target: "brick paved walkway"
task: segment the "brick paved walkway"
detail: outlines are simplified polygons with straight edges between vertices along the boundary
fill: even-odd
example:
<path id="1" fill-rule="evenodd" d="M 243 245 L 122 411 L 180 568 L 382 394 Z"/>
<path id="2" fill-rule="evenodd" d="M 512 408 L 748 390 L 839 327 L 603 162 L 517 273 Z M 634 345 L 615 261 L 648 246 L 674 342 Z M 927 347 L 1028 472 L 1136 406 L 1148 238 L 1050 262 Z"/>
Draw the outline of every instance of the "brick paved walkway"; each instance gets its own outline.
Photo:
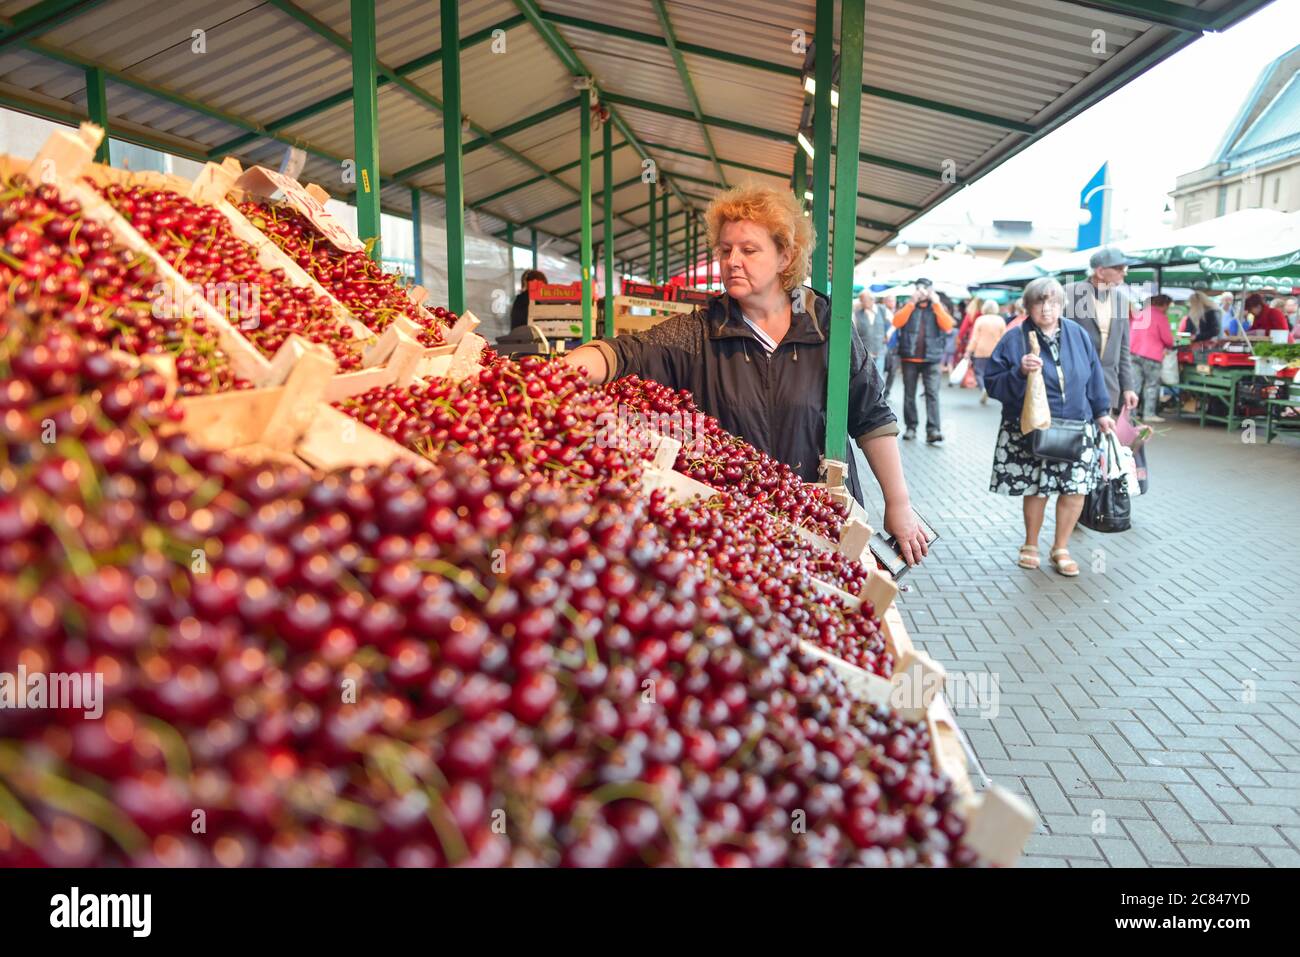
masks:
<path id="1" fill-rule="evenodd" d="M 976 392 L 943 388 L 944 445 L 928 448 L 923 441 L 901 443 L 914 504 L 943 536 L 926 568 L 911 574 L 899 604 L 915 641 L 952 672 L 985 672 L 997 679 L 1001 706 L 990 719 L 986 707 L 957 708 L 959 722 L 990 777 L 1032 800 L 1043 822 L 1025 851 L 1024 866 L 1300 866 L 1300 448 L 1290 439 L 1244 445 L 1240 434 L 1170 422 L 1150 450 L 1151 490 L 1134 503 L 1134 529 L 1110 536 L 1080 528 L 1071 545 L 1082 575 L 1072 581 L 1053 574 L 1045 561 L 1055 523 L 1050 510 L 1041 542 L 1045 568 L 1031 573 L 1015 566 L 1017 546 L 1024 540 L 1019 501 L 987 492 L 1000 406 L 979 406 Z M 869 511 L 878 525 L 879 490 Z M 901 382 L 891 398 L 901 413 Z"/>

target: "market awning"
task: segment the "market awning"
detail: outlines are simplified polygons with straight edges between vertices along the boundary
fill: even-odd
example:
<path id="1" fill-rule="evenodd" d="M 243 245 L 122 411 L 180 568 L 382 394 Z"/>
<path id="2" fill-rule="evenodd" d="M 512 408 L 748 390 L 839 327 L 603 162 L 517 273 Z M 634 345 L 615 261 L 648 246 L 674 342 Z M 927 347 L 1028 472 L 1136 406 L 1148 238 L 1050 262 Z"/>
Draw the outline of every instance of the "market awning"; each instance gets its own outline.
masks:
<path id="1" fill-rule="evenodd" d="M 616 128 L 611 144 L 615 255 L 622 264 L 644 267 L 649 247 L 650 201 L 642 170 L 653 160 L 669 194 L 671 272 L 680 271 L 687 246 L 686 214 L 696 214 L 722 187 L 749 179 L 778 184 L 792 183 L 815 36 L 817 0 L 757 0 L 743 5 L 665 0 L 608 3 L 595 0 L 486 0 L 459 6 L 464 200 L 483 228 L 519 240 L 533 230 L 558 240 L 554 249 L 571 253 L 579 246 L 579 109 L 574 77 L 590 77 Z M 246 164 L 278 165 L 287 145 L 301 147 L 309 157 L 302 176 L 343 197 L 357 189 L 346 173 L 354 152 L 350 4 L 344 0 L 235 0 L 217 5 L 199 0 L 14 0 L 0 4 L 0 104 L 66 122 L 82 121 L 101 90 L 113 136 L 199 160 L 232 154 Z M 871 0 L 867 15 L 855 236 L 860 260 L 924 212 L 1202 34 L 1229 27 L 1266 1 L 1028 0 L 1011 4 L 972 0 Z M 378 137 L 383 207 L 406 214 L 419 193 L 440 195 L 445 188 L 438 4 L 393 0 L 376 5 Z M 592 170 L 597 209 L 604 176 L 598 161 Z M 607 239 L 597 214 L 594 241 Z"/>
<path id="2" fill-rule="evenodd" d="M 1241 210 L 1174 230 L 1157 238 L 1125 240 L 1116 244 L 1132 259 L 1148 264 L 1163 265 L 1198 262 L 1208 251 L 1226 244 L 1257 243 L 1262 239 L 1267 244 L 1287 218 L 1287 214 L 1272 209 L 1251 208 Z"/>
<path id="3" fill-rule="evenodd" d="M 1204 271 L 1224 275 L 1270 274 L 1289 277 L 1300 282 L 1300 211 L 1282 215 L 1267 228 L 1249 236 L 1228 240 L 1215 244 L 1200 257 L 1198 264 Z"/>

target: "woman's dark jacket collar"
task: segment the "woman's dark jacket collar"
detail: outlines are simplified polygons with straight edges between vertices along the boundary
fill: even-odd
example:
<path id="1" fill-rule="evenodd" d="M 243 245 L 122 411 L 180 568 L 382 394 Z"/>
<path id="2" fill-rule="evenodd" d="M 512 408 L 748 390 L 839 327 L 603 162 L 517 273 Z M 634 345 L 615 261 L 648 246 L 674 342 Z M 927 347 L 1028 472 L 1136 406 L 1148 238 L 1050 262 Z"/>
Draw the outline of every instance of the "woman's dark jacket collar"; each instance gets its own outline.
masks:
<path id="1" fill-rule="evenodd" d="M 826 342 L 825 330 L 829 328 L 829 298 L 806 286 L 800 286 L 791 292 L 791 326 L 781 343 L 819 345 Z M 743 338 L 756 339 L 753 331 L 744 320 L 739 302 L 724 292 L 710 299 L 705 312 L 709 339 Z M 805 305 L 810 302 L 814 305 L 811 314 Z"/>

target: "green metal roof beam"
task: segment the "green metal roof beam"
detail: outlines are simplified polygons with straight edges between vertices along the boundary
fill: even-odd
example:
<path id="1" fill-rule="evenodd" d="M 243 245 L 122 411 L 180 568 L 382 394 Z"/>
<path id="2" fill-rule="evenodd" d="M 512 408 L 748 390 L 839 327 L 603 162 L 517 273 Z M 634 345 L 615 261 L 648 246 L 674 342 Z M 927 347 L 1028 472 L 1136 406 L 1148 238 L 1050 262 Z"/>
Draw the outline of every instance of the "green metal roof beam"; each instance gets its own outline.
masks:
<path id="1" fill-rule="evenodd" d="M 862 85 L 863 92 L 879 98 L 903 102 L 937 112 L 954 115 L 1021 133 L 1032 133 L 1035 129 L 1032 125 L 999 116 L 876 86 Z M 782 65 L 702 45 L 678 42 L 677 47 L 681 52 L 799 79 L 803 74 L 799 67 Z M 662 47 L 668 46 L 665 39 L 656 35 L 572 16 L 546 12 L 543 17 L 552 23 Z"/>
<path id="2" fill-rule="evenodd" d="M 712 158 L 707 154 L 661 143 L 645 141 L 644 145 L 650 149 L 681 155 L 696 159 L 708 161 Z M 739 169 L 780 178 L 786 178 L 785 174 L 767 168 L 725 158 L 719 157 L 718 163 Z"/>
<path id="3" fill-rule="evenodd" d="M 535 0 L 514 0 L 516 6 L 570 72 L 576 76 L 595 80 L 594 75 L 582 62 L 576 53 L 545 18 Z M 610 120 L 644 160 L 651 158 L 637 137 L 612 104 L 609 109 Z M 676 194 L 682 205 L 688 205 L 673 185 L 669 182 L 669 188 Z M 609 94 L 601 90 L 601 102 L 611 103 Z"/>
<path id="4" fill-rule="evenodd" d="M 1034 133 L 1036 129 L 1035 125 L 1005 118 L 960 106 L 943 103 L 900 91 L 890 90 L 868 84 L 862 84 L 861 89 L 863 94 L 950 115 L 1001 128 L 1009 131 L 1028 135 Z"/>
<path id="5" fill-rule="evenodd" d="M 644 233 L 648 231 L 649 223 L 637 226 L 614 235 L 614 240 L 636 233 Z M 630 213 L 644 209 L 650 205 L 650 201 L 644 201 L 636 205 L 625 209 L 619 215 L 625 218 Z M 710 198 L 688 193 L 684 193 L 687 197 L 705 204 L 710 203 Z M 575 231 L 559 237 L 567 241 L 574 241 Z M 693 207 L 684 207 L 679 205 L 670 215 L 679 215 L 683 209 Z M 658 198 L 654 202 L 659 203 Z"/>
<path id="6" fill-rule="evenodd" d="M 335 163 L 341 163 L 346 158 L 306 143 L 300 139 L 267 132 L 254 122 L 245 118 L 219 110 L 185 96 L 115 71 L 100 63 L 36 41 L 24 41 L 23 46 L 48 58 L 83 69 L 97 66 L 103 70 L 105 78 L 139 91 L 233 126 L 255 132 L 259 135 L 303 149 L 307 152 Z"/>
<path id="7" fill-rule="evenodd" d="M 350 87 L 264 125 L 268 131 L 276 132 L 351 100 Z M 505 30 L 526 22 L 522 16 L 517 15 L 462 38 L 459 48 L 463 51 L 476 44 L 491 39 L 494 31 L 500 29 Z M 439 49 L 398 66 L 392 71 L 400 77 L 440 62 L 443 50 Z M 255 134 L 244 134 L 214 148 L 209 155 L 214 156 L 223 155 L 258 138 Z M 381 87 L 392 82 L 387 75 L 380 74 L 376 84 Z"/>
<path id="8" fill-rule="evenodd" d="M 702 109 L 694 84 L 683 56 L 678 47 L 677 40 L 664 0 L 652 0 L 669 51 L 672 56 L 681 82 L 701 130 L 705 146 L 720 180 L 724 187 L 728 186 L 726 176 L 721 167 L 708 127 L 704 124 Z"/>
<path id="9" fill-rule="evenodd" d="M 724 165 L 781 179 L 788 179 L 787 174 L 778 171 L 722 157 L 719 161 Z M 665 144 L 645 141 L 647 148 L 664 151 L 702 160 L 709 160 L 708 155 Z M 917 205 L 903 202 L 899 200 L 858 191 L 858 197 L 867 200 L 895 206 L 914 211 L 920 209 Z M 666 176 L 681 175 L 665 170 Z M 797 155 L 806 155 L 797 146 Z"/>
<path id="10" fill-rule="evenodd" d="M 299 139 L 267 132 L 250 120 L 220 111 L 174 92 L 148 84 L 112 70 L 99 63 L 35 41 L 24 41 L 23 46 L 48 58 L 84 69 L 94 67 L 101 68 L 106 78 L 125 86 L 234 126 L 257 132 L 258 136 L 295 146 L 312 155 L 336 164 L 343 162 L 345 158 Z M 182 143 L 173 143 L 163 139 L 150 138 L 120 127 L 114 127 L 114 138 L 163 151 L 202 163 L 211 158 Z M 80 122 L 80 116 L 14 98 L 8 98 L 17 108 L 56 120 L 75 124 Z M 381 182 L 416 186 L 394 174 L 386 174 L 380 170 Z M 484 211 L 501 221 L 511 223 L 506 218 L 496 213 Z M 421 189 L 433 197 L 444 198 L 431 190 Z M 548 231 L 544 231 L 556 239 L 563 239 Z M 512 223 L 517 228 L 524 224 Z"/>
<path id="11" fill-rule="evenodd" d="M 494 201 L 519 190 L 532 186 L 546 179 L 546 176 L 540 175 L 531 179 L 519 182 L 481 198 L 474 200 L 475 204 L 481 206 Z M 547 171 L 553 176 L 577 168 L 580 164 L 580 160 L 576 160 Z M 630 145 L 627 141 L 620 141 L 611 148 L 610 153 L 615 152 Z M 600 150 L 592 153 L 593 160 L 604 156 L 604 151 Z"/>
<path id="12" fill-rule="evenodd" d="M 695 120 L 694 115 L 690 111 L 624 95 L 605 92 L 602 97 L 608 102 L 628 106 L 634 108 L 687 120 Z M 788 143 L 793 141 L 792 135 L 787 132 L 773 130 L 723 118 L 708 116 L 704 116 L 703 121 L 709 125 Z"/>
<path id="13" fill-rule="evenodd" d="M 352 56 L 352 42 L 289 0 L 267 0 L 268 3 L 306 26 L 331 43 Z M 413 83 L 402 77 L 381 61 L 376 61 L 377 74 L 386 77 L 389 82 L 395 84 L 413 98 L 440 113 L 444 111 L 442 102 Z"/>
<path id="14" fill-rule="evenodd" d="M 1220 12 L 1210 12 L 1167 0 L 1066 0 L 1071 4 L 1136 18 L 1154 24 L 1196 34 L 1216 30 L 1223 17 Z"/>
<path id="15" fill-rule="evenodd" d="M 653 34 L 559 13 L 543 12 L 544 19 L 552 23 L 661 47 L 669 46 L 664 37 Z M 802 75 L 799 67 L 785 66 L 746 56 L 686 42 L 680 42 L 676 45 L 682 52 L 796 78 Z"/>
<path id="16" fill-rule="evenodd" d="M 0 27 L 0 51 L 26 39 L 32 38 L 82 14 L 101 4 L 105 0 L 42 0 L 21 11 L 11 18 L 3 18 Z"/>
<path id="17" fill-rule="evenodd" d="M 529 227 L 537 223 L 569 211 L 580 206 L 580 201 L 576 200 L 562 206 L 554 208 L 544 213 L 533 217 L 517 225 Z M 628 179 L 614 185 L 613 190 L 617 191 L 634 184 L 642 182 L 639 175 Z M 497 236 L 504 236 L 504 233 L 498 233 Z"/>
<path id="18" fill-rule="evenodd" d="M 624 258 L 631 258 L 639 255 L 642 248 L 646 246 L 648 241 L 641 241 L 624 248 L 621 254 Z M 670 238 L 679 234 L 686 235 L 687 231 L 687 226 L 680 226 L 670 229 L 669 236 Z M 685 250 L 685 245 L 674 246 L 670 244 L 669 251 L 671 256 L 675 250 Z M 672 214 L 673 217 L 680 216 L 680 210 Z M 615 243 L 620 236 L 626 234 L 615 234 Z"/>
<path id="19" fill-rule="evenodd" d="M 786 143 L 795 142 L 794 137 L 786 132 L 765 128 L 717 117 L 705 116 L 703 121 L 714 126 Z M 862 162 L 893 169 L 930 179 L 941 179 L 941 172 L 894 159 L 860 151 L 858 156 Z M 693 115 L 688 111 L 622 95 L 605 93 L 605 100 L 652 112 L 693 121 Z"/>
<path id="20" fill-rule="evenodd" d="M 459 47 L 462 52 L 475 45 L 492 39 L 494 33 L 498 30 L 506 31 L 526 23 L 526 18 L 519 14 L 510 17 L 475 32 L 461 37 Z M 406 62 L 395 68 L 395 72 L 404 76 L 441 62 L 444 51 L 441 48 Z"/>
<path id="21" fill-rule="evenodd" d="M 493 146 L 512 158 L 561 185 L 570 188 L 564 181 L 549 176 L 543 167 L 522 153 L 501 142 L 503 138 L 567 111 L 578 104 L 575 98 L 496 131 L 489 131 L 471 122 L 469 126 L 480 137 L 463 147 L 462 155 L 487 146 Z M 352 56 L 352 42 L 288 0 L 267 0 L 274 6 L 305 25 Z M 445 125 L 446 119 L 443 102 L 400 76 L 381 61 L 377 63 L 377 74 L 386 77 L 417 100 L 440 114 Z M 436 157 L 398 171 L 396 177 L 403 180 L 444 162 L 444 153 Z"/>
<path id="22" fill-rule="evenodd" d="M 89 117 L 74 110 L 35 101 L 31 101 L 9 94 L 0 92 L 0 105 L 25 113 L 43 117 L 52 121 L 76 127 Z M 112 131 L 112 138 L 124 142 L 169 153 L 201 163 L 206 162 L 204 154 L 183 143 L 172 142 L 166 139 L 155 137 L 116 125 Z"/>
<path id="23" fill-rule="evenodd" d="M 576 97 L 553 106 L 494 131 L 489 131 L 472 124 L 471 128 L 480 134 L 478 138 L 464 145 L 463 152 L 468 153 L 489 146 L 496 146 L 510 152 L 517 160 L 523 156 L 499 141 L 503 138 L 510 136 L 559 116 L 576 108 L 578 101 Z M 444 154 L 440 153 L 428 159 L 412 165 L 400 171 L 397 176 L 415 176 L 443 164 Z M 544 169 L 523 157 L 524 162 L 533 164 L 538 172 L 546 173 Z"/>

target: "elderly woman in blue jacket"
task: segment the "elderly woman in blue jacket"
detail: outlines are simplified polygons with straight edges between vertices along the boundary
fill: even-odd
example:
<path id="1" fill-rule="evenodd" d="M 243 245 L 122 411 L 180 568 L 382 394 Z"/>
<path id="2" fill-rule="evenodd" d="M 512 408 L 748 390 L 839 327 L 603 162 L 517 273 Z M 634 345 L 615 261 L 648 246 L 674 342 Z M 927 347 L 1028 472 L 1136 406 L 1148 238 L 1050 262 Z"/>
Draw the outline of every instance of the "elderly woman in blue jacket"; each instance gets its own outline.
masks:
<path id="1" fill-rule="evenodd" d="M 995 455 L 990 490 L 1002 494 L 1023 496 L 1025 542 L 1020 549 L 1018 565 L 1031 570 L 1039 567 L 1038 537 L 1044 521 L 1048 497 L 1057 494 L 1056 525 L 1050 559 L 1057 573 L 1072 578 L 1079 574 L 1078 564 L 1069 556 L 1068 543 L 1082 511 L 1084 497 L 1101 479 L 1098 464 L 1099 433 L 1109 433 L 1114 427 L 1103 369 L 1088 333 L 1073 320 L 1062 318 L 1065 294 L 1060 282 L 1045 276 L 1027 285 L 1023 298 L 1029 321 L 1003 335 L 989 361 L 985 374 L 986 392 L 1004 406 Z M 1019 426 L 1029 371 L 1041 369 L 1052 419 L 1086 420 L 1084 450 L 1080 462 L 1066 463 L 1044 460 L 1033 455 L 1032 437 L 1021 432 Z M 1031 353 L 1029 336 L 1038 338 L 1039 356 Z"/>

